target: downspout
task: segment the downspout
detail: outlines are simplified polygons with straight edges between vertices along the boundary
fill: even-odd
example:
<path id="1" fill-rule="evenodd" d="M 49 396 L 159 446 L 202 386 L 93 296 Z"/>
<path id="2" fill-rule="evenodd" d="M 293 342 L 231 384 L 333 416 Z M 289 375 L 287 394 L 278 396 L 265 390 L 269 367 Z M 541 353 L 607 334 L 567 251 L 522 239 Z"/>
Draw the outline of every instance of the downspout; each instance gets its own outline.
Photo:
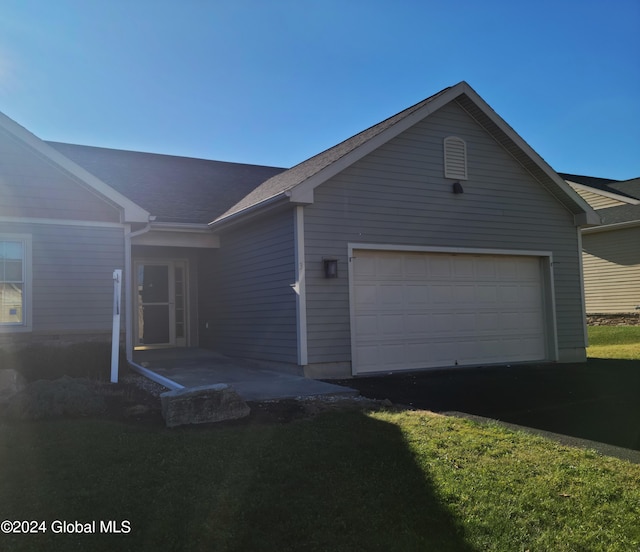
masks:
<path id="1" fill-rule="evenodd" d="M 126 358 L 128 362 L 132 362 L 133 358 L 133 308 L 132 283 L 133 279 L 132 268 L 132 238 L 149 232 L 151 228 L 151 220 L 145 227 L 135 232 L 131 232 L 131 224 L 125 226 L 128 231 L 124 235 L 125 249 L 125 276 L 124 280 L 125 286 L 125 310 L 126 314 L 125 321 L 125 346 Z"/>

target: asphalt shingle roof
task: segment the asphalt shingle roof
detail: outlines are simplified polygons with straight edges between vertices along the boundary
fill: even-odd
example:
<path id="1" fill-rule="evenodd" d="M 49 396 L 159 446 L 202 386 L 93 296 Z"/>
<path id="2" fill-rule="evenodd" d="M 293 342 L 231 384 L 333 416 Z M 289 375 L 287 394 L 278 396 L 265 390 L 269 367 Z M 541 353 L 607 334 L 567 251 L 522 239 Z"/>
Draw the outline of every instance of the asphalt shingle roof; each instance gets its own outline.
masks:
<path id="1" fill-rule="evenodd" d="M 381 133 L 424 106 L 451 88 L 447 88 L 432 96 L 371 127 L 336 145 L 310 158 L 286 171 L 277 174 L 257 187 L 222 215 L 219 219 L 232 215 L 276 196 L 293 188 L 321 171 Z"/>
<path id="2" fill-rule="evenodd" d="M 620 206 L 610 207 L 597 210 L 598 215 L 601 217 L 603 225 L 616 224 L 635 221 L 640 221 L 640 205 L 624 205 Z"/>
<path id="3" fill-rule="evenodd" d="M 46 143 L 146 210 L 160 222 L 189 223 L 209 223 L 230 208 L 262 183 L 285 169 L 273 167 L 234 163 L 95 147 L 53 142 Z"/>

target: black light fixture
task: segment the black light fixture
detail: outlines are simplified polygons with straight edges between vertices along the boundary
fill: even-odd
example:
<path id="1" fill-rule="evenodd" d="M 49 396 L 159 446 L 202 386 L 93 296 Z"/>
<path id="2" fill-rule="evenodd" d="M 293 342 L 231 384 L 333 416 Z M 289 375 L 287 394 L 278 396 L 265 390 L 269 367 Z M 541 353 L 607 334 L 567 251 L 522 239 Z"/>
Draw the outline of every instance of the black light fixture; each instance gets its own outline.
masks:
<path id="1" fill-rule="evenodd" d="M 460 182 L 457 182 L 453 183 L 453 193 L 456 194 L 460 194 L 464 193 L 464 191 Z"/>
<path id="2" fill-rule="evenodd" d="M 323 259 L 323 263 L 324 273 L 325 278 L 337 278 L 338 274 L 338 259 Z"/>

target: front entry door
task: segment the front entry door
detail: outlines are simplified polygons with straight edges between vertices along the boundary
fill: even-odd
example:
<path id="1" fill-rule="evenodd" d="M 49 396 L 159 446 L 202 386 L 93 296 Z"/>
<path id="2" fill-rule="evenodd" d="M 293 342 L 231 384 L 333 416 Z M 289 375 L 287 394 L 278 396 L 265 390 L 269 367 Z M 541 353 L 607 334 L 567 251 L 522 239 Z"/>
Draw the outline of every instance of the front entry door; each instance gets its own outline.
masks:
<path id="1" fill-rule="evenodd" d="M 135 263 L 136 287 L 135 293 L 136 311 L 135 321 L 136 331 L 135 348 L 168 347 L 175 347 L 186 346 L 186 288 L 185 284 L 186 268 L 184 261 L 138 261 Z"/>

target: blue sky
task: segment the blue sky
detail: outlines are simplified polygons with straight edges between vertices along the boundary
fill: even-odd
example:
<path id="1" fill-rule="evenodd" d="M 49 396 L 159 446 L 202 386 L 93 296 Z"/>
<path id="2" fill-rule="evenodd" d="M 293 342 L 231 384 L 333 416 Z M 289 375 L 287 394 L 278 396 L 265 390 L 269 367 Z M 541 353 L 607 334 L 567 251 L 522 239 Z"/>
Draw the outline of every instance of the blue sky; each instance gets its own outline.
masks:
<path id="1" fill-rule="evenodd" d="M 3 0 L 0 15 L 0 110 L 43 139 L 100 146 L 289 167 L 463 79 L 469 83 L 555 170 L 618 179 L 640 177 L 640 0 L 459 0 L 455 2 L 392 0 Z"/>

